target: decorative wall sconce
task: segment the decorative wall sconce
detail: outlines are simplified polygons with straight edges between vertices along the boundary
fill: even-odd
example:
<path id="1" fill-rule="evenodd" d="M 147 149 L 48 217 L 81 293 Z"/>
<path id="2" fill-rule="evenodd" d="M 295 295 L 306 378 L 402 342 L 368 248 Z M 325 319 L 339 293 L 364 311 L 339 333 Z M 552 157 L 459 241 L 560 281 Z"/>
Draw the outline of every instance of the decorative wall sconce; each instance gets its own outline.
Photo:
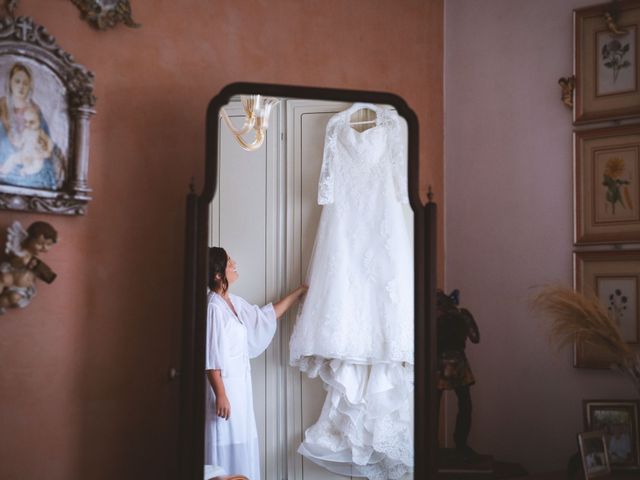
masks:
<path id="1" fill-rule="evenodd" d="M 220 114 L 229 129 L 234 134 L 235 138 L 242 148 L 247 151 L 255 151 L 261 146 L 264 140 L 266 131 L 268 127 L 268 122 L 271 110 L 280 100 L 276 98 L 259 95 L 241 95 L 241 102 L 246 115 L 243 126 L 238 129 L 234 125 L 223 107 L 220 111 Z M 254 139 L 250 144 L 242 137 L 252 130 L 256 133 Z"/>
<path id="2" fill-rule="evenodd" d="M 604 12 L 603 17 L 604 19 L 610 34 L 616 36 L 625 35 L 629 31 L 625 29 L 620 27 L 619 24 L 620 8 L 617 0 L 612 0 L 611 4 L 608 7 L 607 11 Z"/>
<path id="3" fill-rule="evenodd" d="M 89 23 L 93 27 L 99 30 L 104 30 L 115 27 L 120 21 L 130 28 L 137 28 L 141 26 L 133 20 L 131 6 L 129 0 L 70 0 L 81 10 L 81 17 Z"/>

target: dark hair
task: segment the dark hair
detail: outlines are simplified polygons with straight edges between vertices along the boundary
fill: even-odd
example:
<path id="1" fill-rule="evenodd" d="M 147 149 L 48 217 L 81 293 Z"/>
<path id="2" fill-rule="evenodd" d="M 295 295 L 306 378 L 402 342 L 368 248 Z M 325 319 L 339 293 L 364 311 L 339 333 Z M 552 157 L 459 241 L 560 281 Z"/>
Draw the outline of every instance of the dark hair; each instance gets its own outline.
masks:
<path id="1" fill-rule="evenodd" d="M 58 235 L 56 230 L 47 222 L 38 221 L 33 223 L 27 228 L 27 232 L 30 238 L 37 239 L 41 235 L 46 239 L 50 240 L 54 243 L 58 243 L 57 242 Z"/>
<path id="2" fill-rule="evenodd" d="M 228 281 L 226 277 L 226 269 L 228 261 L 228 254 L 222 247 L 209 247 L 209 276 L 208 285 L 211 290 L 215 292 L 220 292 L 224 293 L 228 288 Z"/>

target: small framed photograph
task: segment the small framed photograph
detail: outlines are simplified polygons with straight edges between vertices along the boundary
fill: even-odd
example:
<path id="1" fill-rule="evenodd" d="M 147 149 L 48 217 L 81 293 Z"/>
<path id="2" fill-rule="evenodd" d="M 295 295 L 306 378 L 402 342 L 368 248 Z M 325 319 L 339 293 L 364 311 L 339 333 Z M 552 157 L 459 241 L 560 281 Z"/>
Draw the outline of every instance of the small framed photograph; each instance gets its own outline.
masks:
<path id="1" fill-rule="evenodd" d="M 599 477 L 610 474 L 611 470 L 604 432 L 593 431 L 591 432 L 585 432 L 578 434 L 578 440 L 585 479 L 589 479 Z"/>
<path id="2" fill-rule="evenodd" d="M 574 73 L 576 80 L 574 108 L 574 124 L 578 124 L 609 119 L 623 118 L 640 114 L 640 63 L 638 59 L 640 32 L 640 0 L 622 0 L 617 2 L 612 2 L 574 10 Z"/>
<path id="3" fill-rule="evenodd" d="M 584 400 L 583 405 L 585 429 L 589 431 L 599 431 L 604 433 L 610 463 L 612 470 L 632 470 L 640 468 L 640 443 L 638 417 L 640 402 L 633 400 Z"/>
<path id="4" fill-rule="evenodd" d="M 595 294 L 617 324 L 624 340 L 628 343 L 640 347 L 640 314 L 639 310 L 640 292 L 640 250 L 621 250 L 617 251 L 578 252 L 574 253 L 574 285 L 577 291 L 587 294 Z M 576 339 L 574 346 L 574 366 L 582 368 L 596 368 L 609 369 L 613 360 L 606 353 L 595 346 Z"/>
<path id="5" fill-rule="evenodd" d="M 640 241 L 640 125 L 634 126 L 580 131 L 574 133 L 574 241 L 576 245 L 628 243 Z"/>

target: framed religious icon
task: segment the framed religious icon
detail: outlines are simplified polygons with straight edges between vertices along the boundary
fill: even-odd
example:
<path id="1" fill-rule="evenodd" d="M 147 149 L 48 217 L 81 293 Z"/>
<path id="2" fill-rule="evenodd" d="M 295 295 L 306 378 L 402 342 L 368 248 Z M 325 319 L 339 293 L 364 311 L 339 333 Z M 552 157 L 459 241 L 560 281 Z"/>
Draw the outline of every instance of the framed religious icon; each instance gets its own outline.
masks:
<path id="1" fill-rule="evenodd" d="M 574 282 L 576 290 L 587 295 L 595 294 L 604 308 L 616 324 L 624 341 L 636 348 L 640 347 L 640 250 L 620 250 L 616 251 L 602 251 L 578 252 L 574 254 Z M 576 339 L 574 346 L 574 366 L 585 368 L 597 368 L 608 369 L 613 361 L 608 354 L 596 346 Z"/>
<path id="2" fill-rule="evenodd" d="M 0 209 L 6 209 L 76 215 L 85 213 L 90 191 L 87 182 L 89 155 L 89 120 L 94 113 L 93 74 L 73 61 L 72 57 L 57 45 L 54 38 L 42 27 L 26 17 L 5 17 L 0 19 Z"/>
<path id="3" fill-rule="evenodd" d="M 578 434 L 578 440 L 585 480 L 598 477 L 605 476 L 611 473 L 611 469 L 609 461 L 609 457 L 605 437 L 603 432 L 594 431 L 592 432 L 585 432 Z"/>
<path id="4" fill-rule="evenodd" d="M 640 34 L 640 0 L 623 0 L 574 10 L 574 69 L 575 83 L 574 124 L 640 115 L 640 64 L 638 57 Z"/>
<path id="5" fill-rule="evenodd" d="M 604 433 L 608 451 L 610 464 L 613 470 L 635 470 L 640 468 L 640 440 L 638 424 L 640 402 L 636 400 L 584 400 L 583 405 L 585 428 L 590 431 L 600 431 Z"/>
<path id="6" fill-rule="evenodd" d="M 574 201 L 575 205 L 574 228 L 574 240 L 577 245 L 594 244 L 608 244 L 640 242 L 640 125 L 580 131 L 574 133 Z"/>

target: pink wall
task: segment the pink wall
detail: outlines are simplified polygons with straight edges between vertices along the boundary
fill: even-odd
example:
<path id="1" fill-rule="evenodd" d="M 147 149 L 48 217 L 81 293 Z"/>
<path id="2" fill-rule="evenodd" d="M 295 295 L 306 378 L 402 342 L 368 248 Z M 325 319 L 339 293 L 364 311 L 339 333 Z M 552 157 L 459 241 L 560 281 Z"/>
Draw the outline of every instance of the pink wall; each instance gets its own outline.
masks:
<path id="1" fill-rule="evenodd" d="M 458 0 L 445 3 L 445 203 L 446 287 L 461 289 L 461 302 L 471 310 L 480 325 L 482 342 L 467 349 L 478 383 L 473 387 L 474 415 L 471 443 L 477 450 L 497 456 L 500 460 L 520 462 L 533 472 L 564 468 L 569 457 L 577 448 L 575 434 L 582 430 L 582 400 L 592 398 L 625 398 L 634 395 L 630 384 L 609 372 L 572 369 L 569 348 L 557 353 L 549 347 L 543 322 L 527 310 L 527 300 L 537 286 L 551 282 L 572 282 L 572 138 L 571 113 L 561 102 L 557 78 L 572 74 L 572 9 L 595 3 L 591 0 L 484 0 Z M 450 408 L 450 420 L 456 409 Z"/>
<path id="2" fill-rule="evenodd" d="M 20 2 L 19 14 L 33 17 L 55 36 L 59 44 L 96 74 L 97 114 L 92 121 L 89 183 L 95 191 L 87 216 L 78 218 L 0 212 L 0 229 L 19 218 L 25 225 L 39 218 L 49 221 L 60 231 L 60 242 L 45 258 L 59 276 L 53 285 L 41 285 L 31 307 L 0 316 L 0 477 L 4 480 L 58 479 L 169 478 L 174 464 L 178 383 L 167 382 L 167 369 L 179 362 L 184 214 L 184 199 L 192 176 L 202 186 L 205 108 L 211 97 L 227 84 L 238 80 L 387 91 L 401 95 L 417 113 L 421 122 L 422 185 L 433 184 L 436 192 L 442 193 L 442 0 L 312 1 L 288 0 L 161 0 L 133 2 L 134 18 L 144 25 L 139 31 L 121 27 L 109 32 L 96 32 L 83 22 L 71 1 L 34 0 Z"/>

